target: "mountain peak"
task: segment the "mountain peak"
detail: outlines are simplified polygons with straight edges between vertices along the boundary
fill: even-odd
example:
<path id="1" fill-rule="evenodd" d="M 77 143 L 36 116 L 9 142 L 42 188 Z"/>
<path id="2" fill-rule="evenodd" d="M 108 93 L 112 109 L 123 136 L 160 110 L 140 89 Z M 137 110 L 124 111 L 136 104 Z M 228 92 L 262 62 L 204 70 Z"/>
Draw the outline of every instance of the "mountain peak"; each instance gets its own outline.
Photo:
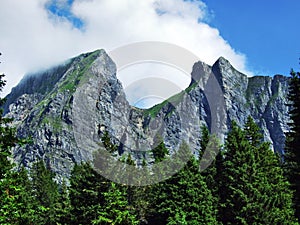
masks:
<path id="1" fill-rule="evenodd" d="M 221 63 L 226 63 L 230 64 L 230 63 L 225 57 L 221 56 L 220 56 L 216 62 Z"/>
<path id="2" fill-rule="evenodd" d="M 37 158 L 42 158 L 50 163 L 55 172 L 64 176 L 69 176 L 73 164 L 93 159 L 93 152 L 98 149 L 104 134 L 109 136 L 113 144 L 117 146 L 116 154 L 120 156 L 124 153 L 131 154 L 137 165 L 142 165 L 143 160 L 150 163 L 153 157 L 149 152 L 157 141 L 158 136 L 162 138 L 167 148 L 173 153 L 178 150 L 182 141 L 188 142 L 192 151 L 197 152 L 200 148 L 201 128 L 203 124 L 209 127 L 213 119 L 224 136 L 228 132 L 230 121 L 235 120 L 238 124 L 243 125 L 250 114 L 259 124 L 264 133 L 265 139 L 271 142 L 276 151 L 282 152 L 285 138 L 284 133 L 288 128 L 288 109 L 286 105 L 286 95 L 288 88 L 288 79 L 280 76 L 271 79 L 249 78 L 235 69 L 226 58 L 220 57 L 212 67 L 200 61 L 194 64 L 192 74 L 192 83 L 186 92 L 179 93 L 170 99 L 170 104 L 162 104 L 145 111 L 136 109 L 127 102 L 121 83 L 117 80 L 115 64 L 103 50 L 97 50 L 93 52 L 82 54 L 67 61 L 68 63 L 42 73 L 27 78 L 18 85 L 7 98 L 7 108 L 5 112 L 16 118 L 18 134 L 22 137 L 32 137 L 33 143 L 25 146 L 17 146 L 14 150 L 14 159 L 28 167 Z M 210 80 L 212 74 L 216 77 L 223 92 L 224 101 L 224 111 L 215 114 L 220 105 L 206 94 L 215 92 L 215 86 L 205 86 Z"/>
<path id="3" fill-rule="evenodd" d="M 230 62 L 225 58 L 222 56 L 220 57 L 219 57 L 217 61 L 214 63 L 212 67 L 214 68 L 218 67 L 217 68 L 225 70 L 224 69 L 232 68 L 232 66 Z"/>

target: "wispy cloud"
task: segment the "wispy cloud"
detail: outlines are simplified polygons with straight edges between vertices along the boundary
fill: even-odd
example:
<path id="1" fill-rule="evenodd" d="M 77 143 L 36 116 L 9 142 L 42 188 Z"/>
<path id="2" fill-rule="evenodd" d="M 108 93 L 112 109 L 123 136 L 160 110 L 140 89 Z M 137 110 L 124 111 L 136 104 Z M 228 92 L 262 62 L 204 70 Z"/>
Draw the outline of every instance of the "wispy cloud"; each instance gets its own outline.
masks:
<path id="1" fill-rule="evenodd" d="M 14 0 L 2 0 L 0 4 L 0 50 L 3 54 L 0 70 L 7 74 L 8 84 L 6 92 L 19 81 L 25 73 L 47 67 L 83 52 L 91 51 L 102 47 L 108 51 L 128 43 L 142 41 L 160 41 L 169 42 L 183 47 L 195 53 L 204 62 L 211 64 L 220 56 L 226 57 L 235 67 L 243 72 L 247 72 L 245 55 L 235 51 L 222 37 L 217 29 L 211 27 L 205 22 L 209 15 L 207 7 L 202 1 L 167 0 L 77 0 L 28 0 L 24 1 Z"/>

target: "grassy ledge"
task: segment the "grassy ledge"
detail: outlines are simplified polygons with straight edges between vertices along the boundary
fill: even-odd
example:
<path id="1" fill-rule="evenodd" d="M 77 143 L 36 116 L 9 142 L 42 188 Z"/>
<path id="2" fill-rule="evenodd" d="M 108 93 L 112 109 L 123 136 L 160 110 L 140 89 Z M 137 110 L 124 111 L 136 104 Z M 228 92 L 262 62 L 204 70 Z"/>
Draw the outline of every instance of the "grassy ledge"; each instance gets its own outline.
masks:
<path id="1" fill-rule="evenodd" d="M 175 105 L 179 104 L 182 100 L 185 94 L 187 94 L 191 92 L 198 84 L 199 83 L 195 82 L 188 87 L 184 90 L 172 96 L 166 100 L 165 100 L 161 103 L 153 106 L 153 107 L 144 110 L 144 114 L 145 116 L 149 115 L 153 118 L 155 118 L 164 106 L 165 106 L 169 103 L 173 105 Z M 172 113 L 168 113 L 169 116 Z"/>

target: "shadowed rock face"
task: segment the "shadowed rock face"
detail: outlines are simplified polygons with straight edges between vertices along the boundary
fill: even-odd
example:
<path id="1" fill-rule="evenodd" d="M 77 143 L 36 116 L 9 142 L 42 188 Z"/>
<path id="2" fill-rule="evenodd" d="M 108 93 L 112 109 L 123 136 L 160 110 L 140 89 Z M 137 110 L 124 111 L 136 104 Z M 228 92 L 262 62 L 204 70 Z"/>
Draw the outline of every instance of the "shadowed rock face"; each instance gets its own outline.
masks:
<path id="1" fill-rule="evenodd" d="M 4 108 L 6 116 L 15 118 L 15 124 L 20 137 L 31 137 L 34 143 L 14 148 L 14 157 L 17 162 L 29 167 L 34 160 L 41 158 L 57 173 L 58 177 L 68 177 L 73 166 L 76 162 L 93 160 L 93 152 L 103 148 L 101 139 L 105 133 L 109 134 L 112 143 L 117 146 L 117 151 L 112 155 L 121 158 L 129 152 L 140 166 L 144 160 L 149 163 L 153 163 L 153 156 L 150 151 L 162 138 L 171 153 L 175 152 L 183 141 L 187 142 L 195 154 L 200 148 L 201 126 L 206 125 L 223 140 L 230 126 L 230 121 L 235 120 L 238 124 L 243 125 L 250 114 L 263 130 L 265 140 L 270 141 L 275 151 L 282 153 L 285 139 L 284 133 L 288 130 L 287 124 L 289 120 L 286 96 L 287 96 L 289 78 L 279 75 L 272 77 L 248 77 L 234 69 L 226 59 L 220 58 L 212 67 L 200 62 L 196 62 L 193 68 L 191 84 L 186 90 L 172 97 L 167 101 L 146 110 L 138 109 L 129 105 L 121 84 L 116 76 L 116 65 L 102 49 L 94 52 L 81 55 L 70 60 L 66 63 L 41 73 L 27 76 L 12 91 L 7 97 L 7 103 Z"/>

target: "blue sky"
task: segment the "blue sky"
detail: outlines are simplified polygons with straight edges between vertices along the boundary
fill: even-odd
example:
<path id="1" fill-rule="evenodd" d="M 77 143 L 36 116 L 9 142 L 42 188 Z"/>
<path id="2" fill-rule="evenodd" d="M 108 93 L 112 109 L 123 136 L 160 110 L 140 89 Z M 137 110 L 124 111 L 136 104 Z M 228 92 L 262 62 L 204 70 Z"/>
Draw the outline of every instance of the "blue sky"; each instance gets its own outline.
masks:
<path id="1" fill-rule="evenodd" d="M 214 15 L 209 22 L 212 26 L 217 27 L 223 37 L 237 50 L 242 52 L 247 55 L 249 69 L 257 73 L 265 75 L 283 74 L 288 75 L 291 68 L 299 71 L 300 43 L 300 0 L 254 0 L 250 1 L 232 0 L 225 1 L 215 0 L 204 0 L 210 10 L 212 10 Z"/>
<path id="2" fill-rule="evenodd" d="M 46 3 L 45 7 L 48 11 L 57 16 L 60 17 L 64 18 L 71 22 L 75 28 L 82 29 L 84 29 L 84 21 L 72 13 L 71 8 L 74 1 L 75 0 L 68 0 L 61 2 L 63 1 L 55 0 L 54 0 L 47 3 Z"/>
<path id="3" fill-rule="evenodd" d="M 49 67 L 81 53 L 103 48 L 108 52 L 123 45 L 135 42 L 146 41 L 161 41 L 178 45 L 194 53 L 204 62 L 211 65 L 221 56 L 227 58 L 236 69 L 248 75 L 268 75 L 281 74 L 288 75 L 291 68 L 299 71 L 300 46 L 299 41 L 300 31 L 297 23 L 300 19 L 300 0 L 254 0 L 250 1 L 234 0 L 114 0 L 30 0 L 23 1 L 14 0 L 0 0 L 0 50 L 3 54 L 1 57 L 0 72 L 6 73 L 8 82 L 5 91 L 6 95 L 20 80 L 24 74 Z M 179 88 L 185 88 L 185 84 Z"/>

